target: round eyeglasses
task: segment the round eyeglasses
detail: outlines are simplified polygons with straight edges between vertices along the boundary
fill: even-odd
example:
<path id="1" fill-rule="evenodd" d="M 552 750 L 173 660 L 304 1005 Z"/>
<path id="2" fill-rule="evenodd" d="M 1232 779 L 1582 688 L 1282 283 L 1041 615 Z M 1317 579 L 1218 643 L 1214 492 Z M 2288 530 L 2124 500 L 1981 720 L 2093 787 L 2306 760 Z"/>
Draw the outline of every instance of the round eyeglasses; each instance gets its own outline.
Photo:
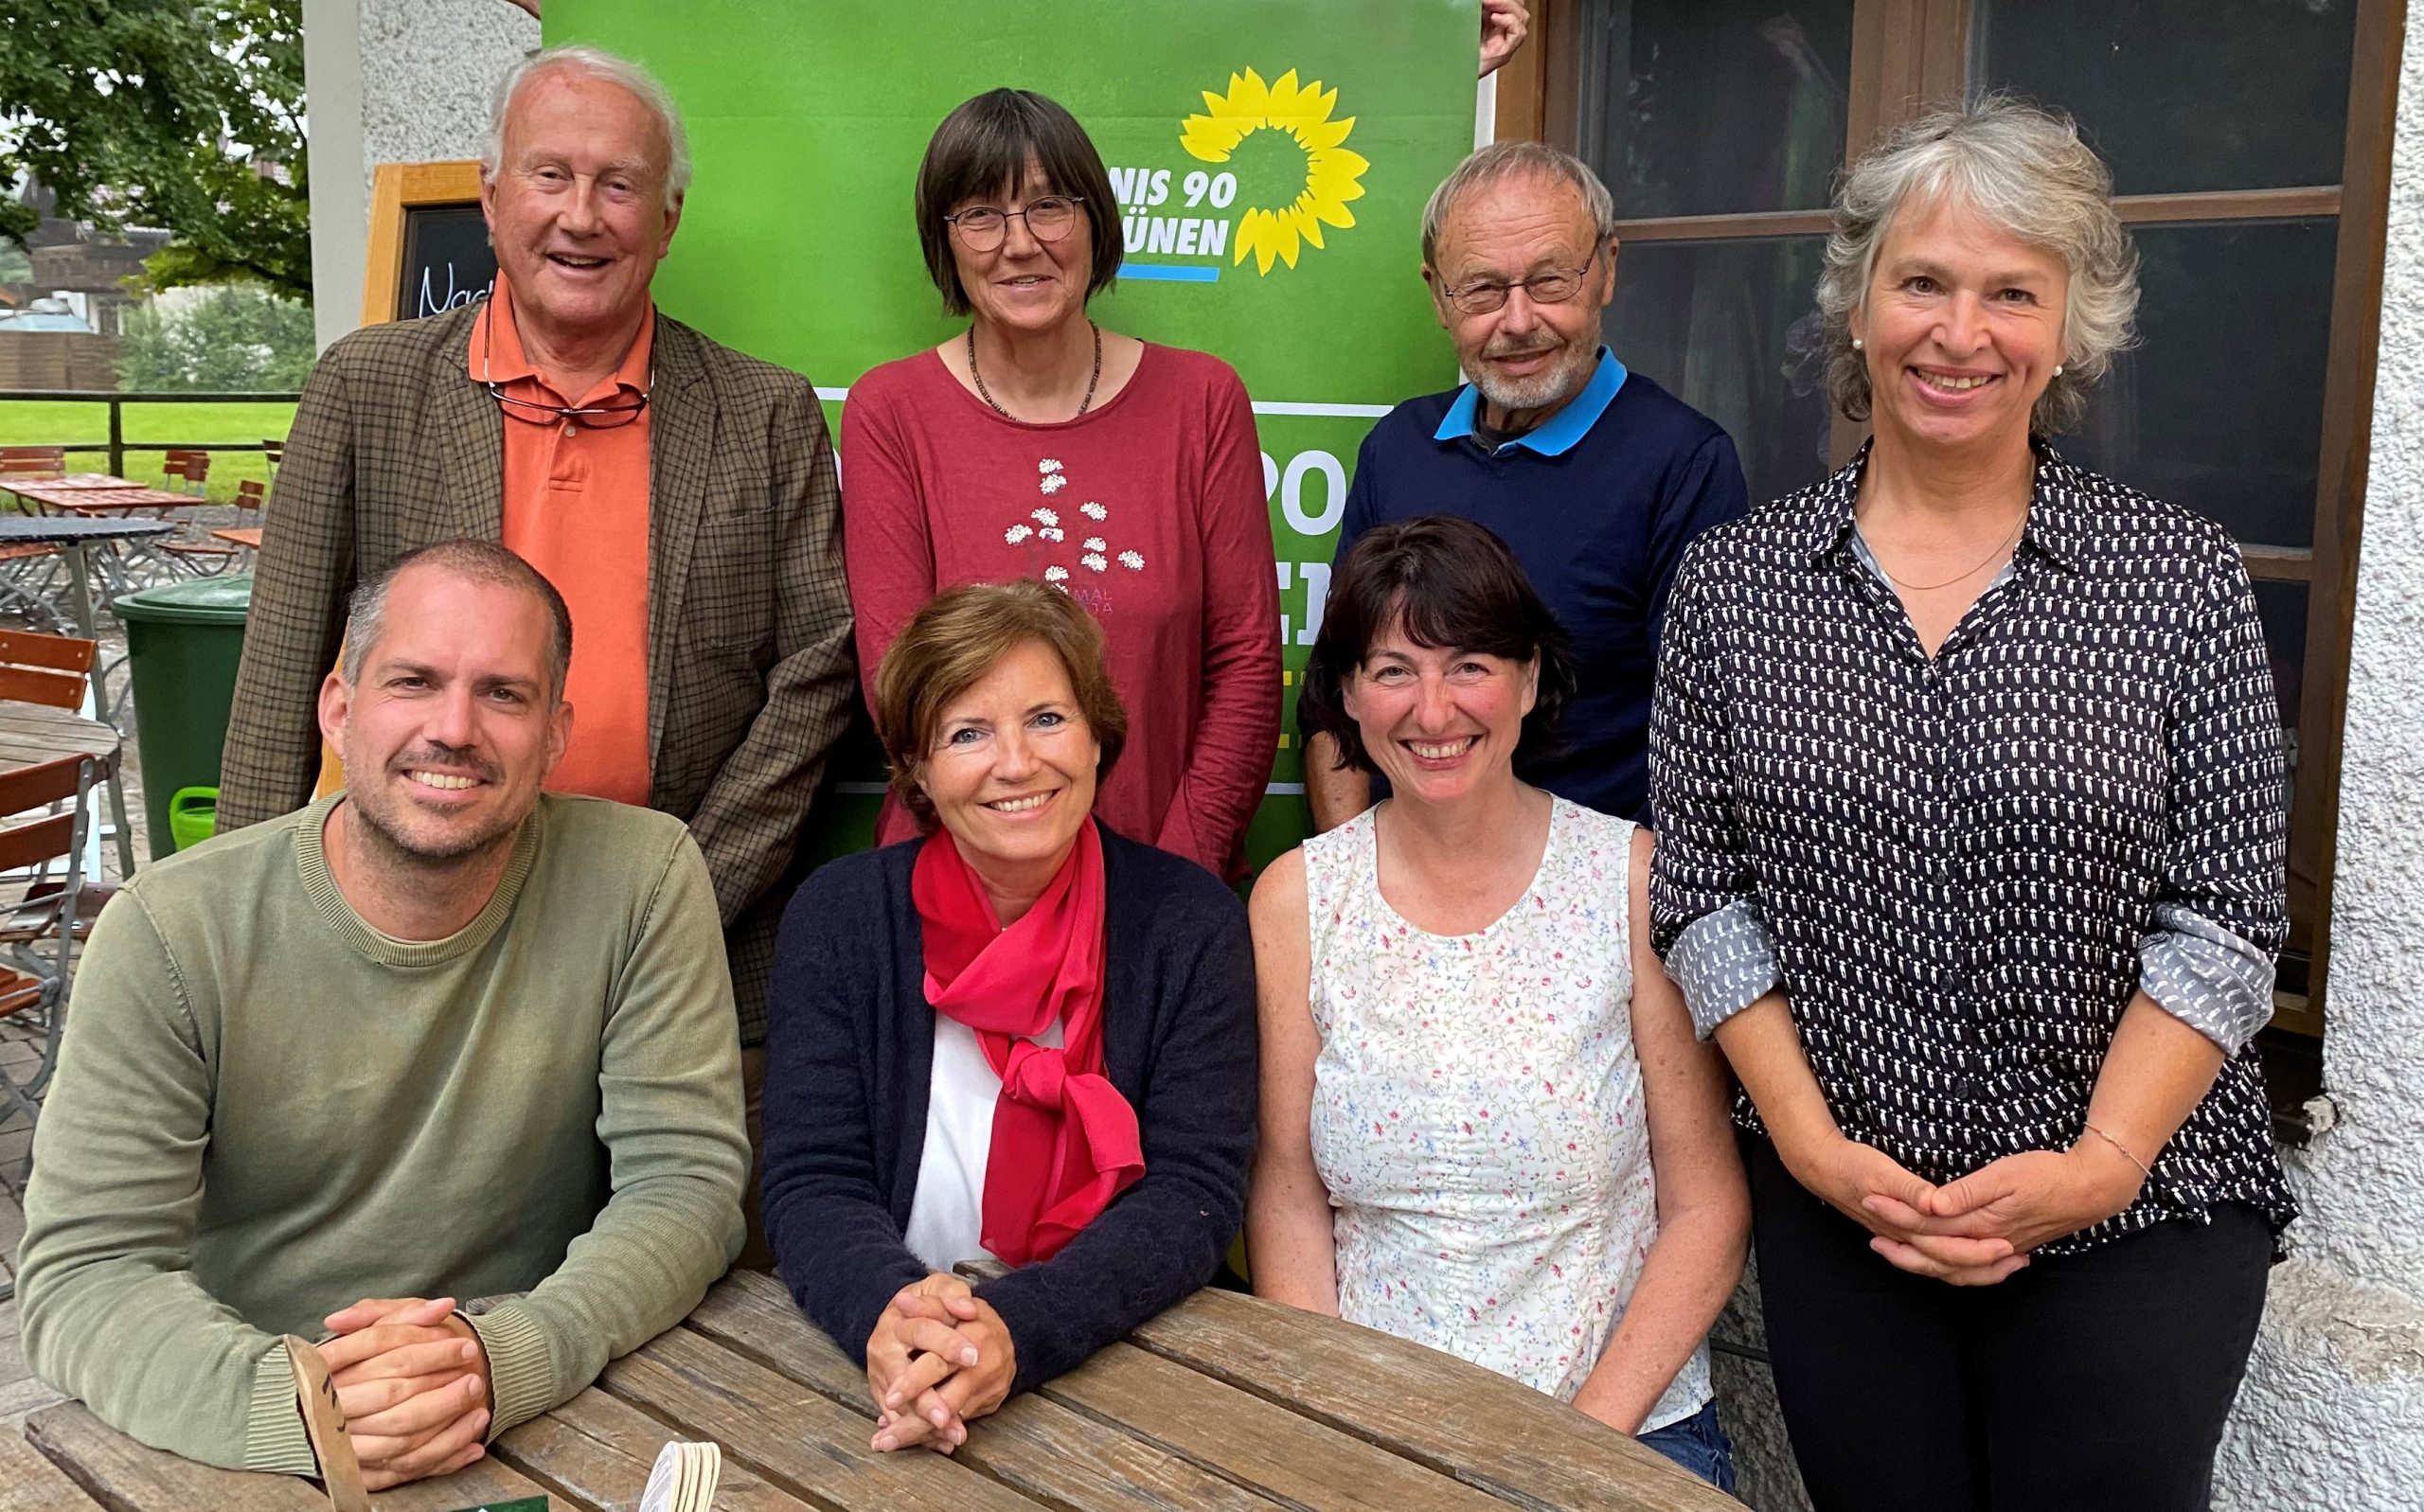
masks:
<path id="1" fill-rule="evenodd" d="M 1015 217 L 1024 220 L 1030 235 L 1040 242 L 1056 242 L 1066 237 L 1075 222 L 1082 196 L 1045 195 L 1031 202 L 1021 211 L 1007 211 L 996 206 L 977 205 L 942 218 L 954 227 L 962 241 L 971 252 L 988 252 L 997 249 L 1006 238 L 1008 222 Z"/>
<path id="2" fill-rule="evenodd" d="M 1559 304 L 1571 300 L 1580 290 L 1596 258 L 1596 246 L 1582 267 L 1572 269 L 1551 269 L 1523 280 L 1512 282 L 1482 280 L 1456 289 L 1441 284 L 1443 297 L 1462 313 L 1477 315 L 1495 312 L 1505 306 L 1513 289 L 1522 288 L 1533 304 Z"/>

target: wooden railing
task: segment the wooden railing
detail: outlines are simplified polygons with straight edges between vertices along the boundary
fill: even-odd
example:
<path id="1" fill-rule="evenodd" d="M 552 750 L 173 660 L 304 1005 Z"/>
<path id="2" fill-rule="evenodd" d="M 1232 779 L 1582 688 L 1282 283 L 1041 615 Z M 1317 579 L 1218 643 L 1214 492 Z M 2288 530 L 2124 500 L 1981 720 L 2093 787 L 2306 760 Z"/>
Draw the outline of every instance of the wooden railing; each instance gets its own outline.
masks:
<path id="1" fill-rule="evenodd" d="M 149 403 L 217 403 L 294 402 L 300 400 L 298 392 L 125 392 L 102 390 L 0 390 L 0 403 L 15 400 L 91 402 L 108 405 L 108 438 L 106 442 L 56 442 L 27 439 L 22 445 L 56 445 L 68 454 L 107 453 L 109 473 L 122 475 L 128 452 L 195 451 L 264 451 L 265 441 L 225 442 L 128 440 L 124 434 L 124 405 Z"/>

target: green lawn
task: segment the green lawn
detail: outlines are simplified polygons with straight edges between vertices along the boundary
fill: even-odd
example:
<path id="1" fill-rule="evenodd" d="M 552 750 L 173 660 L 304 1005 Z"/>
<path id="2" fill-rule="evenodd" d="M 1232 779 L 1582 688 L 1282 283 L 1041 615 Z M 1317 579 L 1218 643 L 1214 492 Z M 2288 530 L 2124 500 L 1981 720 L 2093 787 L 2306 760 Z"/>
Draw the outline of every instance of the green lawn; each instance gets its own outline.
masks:
<path id="1" fill-rule="evenodd" d="M 221 442 L 254 442 L 286 436 L 296 408 L 293 402 L 199 403 L 164 401 L 125 404 L 123 429 L 127 442 L 176 445 Z M 98 402 L 0 400 L 0 445 L 107 444 L 108 407 Z M 241 479 L 267 479 L 267 464 L 262 453 L 213 453 L 206 491 L 212 500 L 232 500 Z M 152 485 L 161 481 L 163 457 L 158 450 L 139 451 L 130 445 L 121 476 Z M 71 471 L 107 471 L 107 453 L 99 452 L 70 453 L 66 462 Z"/>

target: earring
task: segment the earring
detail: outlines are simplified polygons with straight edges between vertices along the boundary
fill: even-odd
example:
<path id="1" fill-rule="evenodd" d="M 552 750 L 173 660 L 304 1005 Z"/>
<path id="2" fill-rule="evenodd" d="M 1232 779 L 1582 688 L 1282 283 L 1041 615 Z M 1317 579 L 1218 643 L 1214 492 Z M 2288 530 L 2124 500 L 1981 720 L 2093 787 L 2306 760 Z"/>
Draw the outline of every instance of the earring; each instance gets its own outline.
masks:
<path id="1" fill-rule="evenodd" d="M 1851 339 L 1850 346 L 1853 350 L 1859 351 L 1863 349 L 1863 343 L 1861 338 L 1855 337 Z"/>
<path id="2" fill-rule="evenodd" d="M 2053 377 L 2059 378 L 2064 374 L 2064 365 L 2059 364 L 2053 370 Z"/>

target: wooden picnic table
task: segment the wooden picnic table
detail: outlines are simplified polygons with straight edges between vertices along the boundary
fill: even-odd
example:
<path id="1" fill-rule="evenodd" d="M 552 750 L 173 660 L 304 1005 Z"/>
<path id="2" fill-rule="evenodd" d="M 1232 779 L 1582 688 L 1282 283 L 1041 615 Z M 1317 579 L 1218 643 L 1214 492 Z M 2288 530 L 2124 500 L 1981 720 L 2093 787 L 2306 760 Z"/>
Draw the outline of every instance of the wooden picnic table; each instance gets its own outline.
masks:
<path id="1" fill-rule="evenodd" d="M 238 546 L 257 551 L 261 547 L 262 532 L 261 527 L 231 527 L 227 528 L 214 528 L 209 533 L 213 537 Z"/>
<path id="2" fill-rule="evenodd" d="M 132 480 L 107 473 L 78 472 L 53 477 L 40 477 L 28 478 L 25 482 L 51 489 L 124 489 L 143 486 Z"/>
<path id="3" fill-rule="evenodd" d="M 138 510 L 188 507 L 207 502 L 196 495 L 134 484 L 113 487 L 53 483 L 37 485 L 18 485 L 9 490 L 62 515 L 91 518 L 125 516 Z"/>
<path id="4" fill-rule="evenodd" d="M 70 710 L 11 700 L 0 700 L 0 772 L 42 764 L 71 755 L 93 758 L 104 772 L 116 765 L 122 743 L 120 733 L 105 722 L 84 717 Z"/>
<path id="5" fill-rule="evenodd" d="M 105 505 L 123 495 L 146 496 L 141 502 L 168 507 L 187 506 L 202 502 L 197 496 L 167 490 L 111 474 L 77 473 L 55 477 L 31 477 L 14 480 L 0 479 L 0 489 L 42 509 L 55 511 L 77 506 Z"/>
<path id="6" fill-rule="evenodd" d="M 725 1465 L 715 1505 L 726 1512 L 1713 1512 L 1739 1505 L 1623 1434 L 1492 1372 L 1391 1337 L 1229 1291 L 1203 1290 L 1055 1381 L 975 1423 L 955 1455 L 870 1450 L 873 1418 L 863 1371 L 800 1316 L 779 1283 L 763 1272 L 734 1272 L 685 1324 L 611 1365 L 596 1387 L 496 1441 L 488 1459 L 459 1474 L 375 1497 L 382 1510 L 437 1512 L 539 1494 L 568 1512 L 633 1508 L 658 1451 L 669 1437 L 718 1441 Z M 138 1446 L 73 1401 L 32 1414 L 24 1432 L 41 1461 L 0 1456 L 0 1512 L 246 1512 L 326 1508 L 322 1494 L 304 1481 L 217 1470 Z"/>

